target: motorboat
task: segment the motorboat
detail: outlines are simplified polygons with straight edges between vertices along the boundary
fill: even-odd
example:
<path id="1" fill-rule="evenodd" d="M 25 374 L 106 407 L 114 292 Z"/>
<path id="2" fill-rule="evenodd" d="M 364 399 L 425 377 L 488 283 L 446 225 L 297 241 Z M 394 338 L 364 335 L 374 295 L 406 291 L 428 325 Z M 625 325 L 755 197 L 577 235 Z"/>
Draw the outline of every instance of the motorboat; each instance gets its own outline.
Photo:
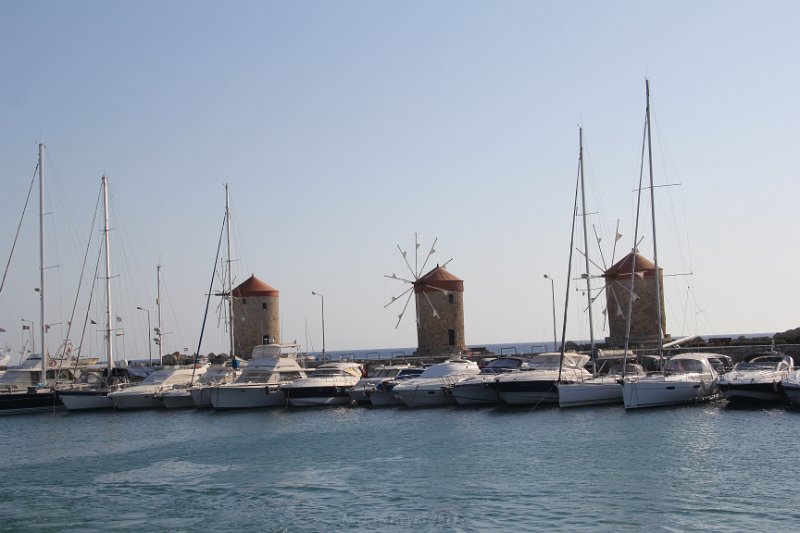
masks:
<path id="1" fill-rule="evenodd" d="M 407 407 L 421 407 L 451 405 L 456 403 L 453 397 L 447 389 L 463 380 L 480 373 L 480 369 L 475 362 L 464 359 L 453 359 L 445 362 L 429 366 L 419 377 L 406 380 L 396 384 L 392 391 L 395 397 Z"/>
<path id="2" fill-rule="evenodd" d="M 370 404 L 374 407 L 381 407 L 402 405 L 402 403 L 394 394 L 393 390 L 396 385 L 406 380 L 417 378 L 423 373 L 425 369 L 421 367 L 410 367 L 402 370 L 392 378 L 383 380 L 375 385 L 373 390 L 366 391 Z"/>
<path id="3" fill-rule="evenodd" d="M 527 359 L 520 357 L 499 357 L 490 361 L 483 367 L 478 375 L 469 377 L 457 383 L 451 387 L 450 392 L 458 405 L 488 405 L 501 401 L 497 392 L 491 385 L 499 374 L 505 373 L 527 368 Z"/>
<path id="4" fill-rule="evenodd" d="M 583 367 L 589 360 L 590 356 L 573 352 L 567 352 L 562 355 L 560 352 L 546 352 L 532 356 L 528 363 L 527 369 L 503 374 L 495 378 L 491 385 L 497 392 L 501 400 L 512 405 L 538 405 L 544 403 L 557 403 L 559 395 L 557 384 L 584 382 L 593 376 Z"/>
<path id="5" fill-rule="evenodd" d="M 57 395 L 67 410 L 74 411 L 110 409 L 114 407 L 113 401 L 107 396 L 111 392 L 118 391 L 130 385 L 126 370 L 122 368 L 113 368 L 109 379 L 107 367 L 97 369 L 87 369 L 72 384 L 56 386 Z"/>
<path id="6" fill-rule="evenodd" d="M 138 409 L 162 407 L 163 403 L 160 398 L 160 393 L 165 390 L 170 390 L 176 385 L 189 385 L 195 382 L 206 372 L 208 365 L 185 365 L 165 368 L 154 372 L 137 384 L 118 391 L 111 392 L 107 395 L 113 402 L 115 409 Z"/>
<path id="7" fill-rule="evenodd" d="M 198 380 L 191 384 L 175 384 L 172 389 L 164 389 L 158 394 L 164 406 L 169 409 L 180 408 L 210 407 L 210 388 L 216 385 L 232 381 L 233 368 L 225 365 L 215 364 L 209 366 L 206 372 L 202 374 Z"/>
<path id="8" fill-rule="evenodd" d="M 675 355 L 665 362 L 664 372 L 645 376 L 626 376 L 623 385 L 623 401 L 626 409 L 631 409 L 697 403 L 710 400 L 719 397 L 719 374 L 713 367 L 721 365 L 720 354 L 696 352 Z"/>
<path id="9" fill-rule="evenodd" d="M 596 361 L 596 370 L 592 377 L 580 382 L 558 384 L 558 399 L 560 407 L 573 407 L 608 404 L 623 404 L 622 383 L 624 376 L 645 376 L 647 372 L 644 366 L 636 362 L 636 356 L 632 356 L 628 362 L 622 357 L 615 355 L 613 356 L 599 356 Z"/>
<path id="10" fill-rule="evenodd" d="M 796 369 L 788 373 L 786 377 L 781 380 L 781 387 L 787 399 L 795 406 L 800 405 L 800 369 Z"/>
<path id="11" fill-rule="evenodd" d="M 286 405 L 286 397 L 280 386 L 306 378 L 306 371 L 298 363 L 296 357 L 299 346 L 295 344 L 268 344 L 255 347 L 252 358 L 237 379 L 233 383 L 220 384 L 209 387 L 211 405 L 216 409 L 235 409 L 282 406 Z"/>
<path id="12" fill-rule="evenodd" d="M 732 370 L 722 375 L 719 380 L 719 386 L 722 396 L 729 401 L 756 401 L 769 402 L 786 400 L 786 395 L 781 387 L 781 382 L 788 377 L 794 366 L 793 359 L 788 355 L 777 353 L 750 356 L 736 364 Z"/>
<path id="13" fill-rule="evenodd" d="M 350 395 L 353 400 L 360 405 L 372 405 L 372 395 L 379 387 L 384 390 L 384 383 L 396 379 L 407 379 L 410 377 L 417 377 L 425 370 L 420 367 L 412 367 L 408 364 L 381 366 L 376 368 L 366 377 L 361 379 L 350 391 Z"/>
<path id="14" fill-rule="evenodd" d="M 317 367 L 307 378 L 281 385 L 280 389 L 284 393 L 289 404 L 296 407 L 306 406 L 347 405 L 351 403 L 350 391 L 362 377 L 361 373 L 362 365 L 352 362 L 330 362 Z"/>

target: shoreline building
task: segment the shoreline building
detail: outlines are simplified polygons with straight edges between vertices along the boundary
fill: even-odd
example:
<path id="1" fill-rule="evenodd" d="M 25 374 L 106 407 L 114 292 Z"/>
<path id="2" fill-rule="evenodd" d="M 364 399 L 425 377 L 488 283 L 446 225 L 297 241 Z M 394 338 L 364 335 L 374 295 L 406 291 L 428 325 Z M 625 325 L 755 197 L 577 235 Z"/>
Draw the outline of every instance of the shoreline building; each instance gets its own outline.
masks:
<path id="1" fill-rule="evenodd" d="M 603 276 L 606 281 L 607 314 L 609 326 L 609 336 L 605 339 L 608 346 L 624 346 L 627 326 L 627 315 L 631 290 L 633 295 L 633 299 L 629 346 L 641 345 L 654 346 L 658 341 L 658 314 L 660 305 L 661 327 L 665 343 L 671 339 L 666 332 L 666 316 L 664 310 L 664 297 L 663 268 L 658 268 L 659 294 L 656 299 L 656 271 L 654 262 L 633 251 L 606 270 Z"/>
<path id="2" fill-rule="evenodd" d="M 251 274 L 249 278 L 232 290 L 232 302 L 234 322 L 234 337 L 235 355 L 244 359 L 250 359 L 253 348 L 258 345 L 272 343 L 280 343 L 280 326 L 279 291 Z"/>
<path id="3" fill-rule="evenodd" d="M 416 354 L 422 356 L 433 355 L 456 354 L 466 351 L 464 327 L 464 282 L 441 266 L 437 265 L 434 269 L 422 276 L 413 283 L 414 287 L 417 321 L 418 346 Z"/>

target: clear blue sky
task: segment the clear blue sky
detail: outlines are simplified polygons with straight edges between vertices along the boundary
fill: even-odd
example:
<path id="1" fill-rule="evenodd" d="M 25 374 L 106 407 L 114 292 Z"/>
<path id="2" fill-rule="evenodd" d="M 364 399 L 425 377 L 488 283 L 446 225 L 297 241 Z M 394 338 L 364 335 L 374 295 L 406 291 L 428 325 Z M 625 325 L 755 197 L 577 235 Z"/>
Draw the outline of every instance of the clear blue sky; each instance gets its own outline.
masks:
<path id="1" fill-rule="evenodd" d="M 417 339 L 411 314 L 395 329 L 397 308 L 382 308 L 401 289 L 382 277 L 400 269 L 396 245 L 408 246 L 416 232 L 439 239 L 440 256 L 465 283 L 466 331 L 468 344 L 545 340 L 552 337 L 549 273 L 555 279 L 561 323 L 580 123 L 585 129 L 590 222 L 606 235 L 602 245 L 608 263 L 617 219 L 622 235 L 615 258 L 631 248 L 646 76 L 653 83 L 655 182 L 682 184 L 657 191 L 659 261 L 667 274 L 694 274 L 667 278 L 668 330 L 672 335 L 779 331 L 800 325 L 795 306 L 800 292 L 792 281 L 798 264 L 796 200 L 800 196 L 794 152 L 799 111 L 797 95 L 800 5 L 795 2 L 569 2 L 169 1 L 4 1 L 0 3 L 0 153 L 3 193 L 0 197 L 0 248 L 5 263 L 36 159 L 37 141 L 47 144 L 48 218 L 50 305 L 47 323 L 68 320 L 102 173 L 109 173 L 114 203 L 114 309 L 125 320 L 124 355 L 146 354 L 146 317 L 136 306 L 154 308 L 156 263 L 163 266 L 166 351 L 196 347 L 224 204 L 223 182 L 231 185 L 237 281 L 252 273 L 280 290 L 283 338 L 321 347 L 319 301 L 310 291 L 325 294 L 327 349 L 414 346 Z M 20 318 L 38 321 L 36 215 L 34 203 L 0 303 L 0 344 L 20 345 Z M 585 304 L 572 293 L 568 338 L 588 338 Z M 211 329 L 202 351 L 223 351 L 225 342 L 212 309 Z M 646 218 L 641 252 L 652 257 L 652 238 Z M 589 254 L 600 263 L 596 244 Z"/>

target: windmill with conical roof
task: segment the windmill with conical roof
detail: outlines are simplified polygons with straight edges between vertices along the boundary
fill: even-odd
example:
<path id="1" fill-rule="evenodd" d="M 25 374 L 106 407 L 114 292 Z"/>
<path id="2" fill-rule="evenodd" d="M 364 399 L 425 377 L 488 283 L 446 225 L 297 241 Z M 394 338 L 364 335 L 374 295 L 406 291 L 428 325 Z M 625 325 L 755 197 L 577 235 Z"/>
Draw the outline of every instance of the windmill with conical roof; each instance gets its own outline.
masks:
<path id="1" fill-rule="evenodd" d="M 384 277 L 402 282 L 408 286 L 400 295 L 394 297 L 383 307 L 386 308 L 406 297 L 395 327 L 399 327 L 413 295 L 415 302 L 415 308 L 418 343 L 416 355 L 434 355 L 460 353 L 466 350 L 464 327 L 464 282 L 445 268 L 452 259 L 448 259 L 444 264 L 436 266 L 429 271 L 425 271 L 429 261 L 436 252 L 435 248 L 438 238 L 434 240 L 420 267 L 418 252 L 420 248 L 419 237 L 415 234 L 414 268 L 410 263 L 407 252 L 398 245 L 397 247 L 410 274 L 408 278 L 398 276 L 394 273 Z"/>
<path id="2" fill-rule="evenodd" d="M 256 277 L 252 275 L 231 291 L 233 314 L 235 318 L 235 338 L 234 343 L 236 355 L 249 360 L 254 346 L 271 343 L 280 343 L 280 326 L 279 291 Z"/>

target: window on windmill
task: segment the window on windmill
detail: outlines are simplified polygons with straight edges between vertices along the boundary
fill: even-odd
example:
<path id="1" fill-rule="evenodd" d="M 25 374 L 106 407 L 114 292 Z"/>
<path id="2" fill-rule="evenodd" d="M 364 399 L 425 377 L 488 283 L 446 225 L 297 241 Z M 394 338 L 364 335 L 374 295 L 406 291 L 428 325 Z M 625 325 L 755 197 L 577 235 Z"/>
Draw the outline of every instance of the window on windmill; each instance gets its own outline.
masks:
<path id="1" fill-rule="evenodd" d="M 448 300 L 449 304 L 453 304 L 454 302 L 454 295 L 453 293 L 449 293 L 448 296 Z"/>
<path id="2" fill-rule="evenodd" d="M 450 346 L 456 345 L 455 344 L 455 330 L 453 329 L 449 329 L 448 332 L 448 342 Z"/>
<path id="3" fill-rule="evenodd" d="M 265 302 L 263 302 L 261 306 L 263 310 L 266 310 L 267 308 L 267 303 Z"/>
<path id="4" fill-rule="evenodd" d="M 242 304 L 245 305 L 246 305 L 246 300 L 244 297 L 242 300 Z"/>

